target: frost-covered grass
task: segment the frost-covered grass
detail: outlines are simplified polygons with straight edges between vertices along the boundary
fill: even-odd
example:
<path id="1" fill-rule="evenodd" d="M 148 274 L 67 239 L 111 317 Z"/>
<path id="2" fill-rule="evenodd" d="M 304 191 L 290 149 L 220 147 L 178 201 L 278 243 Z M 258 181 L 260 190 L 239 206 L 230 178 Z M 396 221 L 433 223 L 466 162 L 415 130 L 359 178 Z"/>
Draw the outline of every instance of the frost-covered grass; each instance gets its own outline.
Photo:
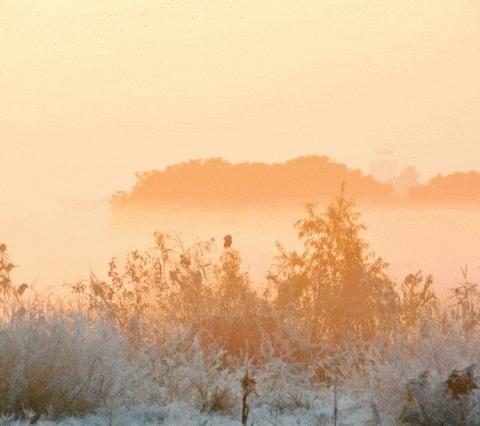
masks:
<path id="1" fill-rule="evenodd" d="M 422 372 L 428 371 L 429 380 L 422 404 L 434 412 L 441 412 L 439 406 L 448 407 L 440 388 L 453 369 L 466 367 L 476 361 L 480 350 L 480 336 L 477 330 L 466 330 L 452 322 L 448 328 L 439 329 L 438 324 L 426 322 L 420 326 L 417 335 L 397 335 L 388 345 L 375 343 L 366 357 L 369 365 L 364 369 L 341 378 L 337 384 L 320 380 L 315 374 L 316 366 L 296 364 L 272 356 L 262 364 L 252 364 L 250 360 L 228 359 L 223 351 L 203 348 L 198 339 L 189 340 L 189 335 L 184 333 L 168 335 L 163 341 L 133 347 L 117 327 L 76 314 L 59 312 L 47 315 L 35 310 L 18 315 L 0 326 L 0 405 L 2 416 L 0 424 L 25 425 L 33 421 L 41 425 L 240 425 L 242 391 L 240 381 L 247 368 L 257 382 L 256 392 L 251 395 L 249 425 L 332 425 L 335 401 L 337 405 L 337 424 L 396 424 L 405 405 L 407 385 Z M 476 409 L 470 408 L 464 422 L 451 421 L 443 424 L 478 425 Z M 442 419 L 460 409 L 456 401 L 451 407 L 436 424 L 442 424 Z M 475 392 L 469 402 L 471 408 L 480 401 Z"/>
<path id="2" fill-rule="evenodd" d="M 79 314 L 58 312 L 47 315 L 39 311 L 21 311 L 0 326 L 0 408 L 2 415 L 0 424 L 28 424 L 33 421 L 41 425 L 63 424 L 70 425 L 141 425 L 145 424 L 186 425 L 240 425 L 241 399 L 242 392 L 240 381 L 248 368 L 257 381 L 257 392 L 250 397 L 250 423 L 267 425 L 328 424 L 332 418 L 334 396 L 333 387 L 314 381 L 311 369 L 293 365 L 273 357 L 262 365 L 252 365 L 250 361 L 233 360 L 226 365 L 224 351 L 203 349 L 197 338 L 189 342 L 185 334 L 175 335 L 149 346 L 133 347 L 119 329 L 105 323 L 91 320 Z M 351 394 L 338 390 L 339 419 L 368 418 L 369 415 Z"/>
<path id="3" fill-rule="evenodd" d="M 63 314 L 45 315 L 41 312 L 21 310 L 13 316 L 10 322 L 2 324 L 0 328 L 0 413 L 18 416 L 34 416 L 47 415 L 51 418 L 59 418 L 70 415 L 82 415 L 103 407 L 113 405 L 119 397 L 125 398 L 126 385 L 133 370 L 128 358 L 128 348 L 122 335 L 111 326 L 103 323 L 94 323 L 78 314 Z"/>
<path id="4" fill-rule="evenodd" d="M 137 329 L 126 331 L 107 319 L 91 317 L 78 311 L 45 306 L 38 302 L 20 305 L 0 322 L 0 424 L 25 425 L 33 422 L 43 425 L 240 425 L 242 394 L 241 380 L 247 370 L 256 379 L 256 392 L 249 397 L 250 412 L 249 425 L 328 425 L 334 423 L 335 403 L 337 408 L 337 424 L 372 424 L 395 425 L 404 414 L 406 405 L 414 413 L 423 411 L 428 412 L 429 422 L 411 424 L 454 425 L 475 425 L 480 423 L 480 399 L 476 390 L 470 396 L 456 400 L 446 397 L 445 382 L 454 369 L 462 369 L 478 361 L 480 350 L 480 328 L 468 325 L 455 317 L 419 320 L 414 327 L 375 339 L 368 344 L 346 344 L 331 353 L 331 348 L 317 351 L 305 362 L 297 362 L 285 352 L 277 353 L 267 344 L 257 362 L 248 357 L 233 357 L 218 345 L 203 345 L 199 335 L 181 327 L 166 330 L 153 339 L 143 340 L 136 338 Z M 415 385 L 421 392 L 409 403 L 408 392 Z M 419 377 L 428 371 L 424 384 L 418 387 Z M 461 420 L 455 416 L 463 410 L 465 414 Z"/>

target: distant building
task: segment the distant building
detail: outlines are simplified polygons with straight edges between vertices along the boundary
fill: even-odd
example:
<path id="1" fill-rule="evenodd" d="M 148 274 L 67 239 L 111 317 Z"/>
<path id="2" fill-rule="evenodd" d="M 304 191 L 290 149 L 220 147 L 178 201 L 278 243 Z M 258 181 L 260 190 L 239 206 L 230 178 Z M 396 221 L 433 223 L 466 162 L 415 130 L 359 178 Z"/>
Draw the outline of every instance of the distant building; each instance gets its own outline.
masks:
<path id="1" fill-rule="evenodd" d="M 419 185 L 419 174 L 414 166 L 410 166 L 403 169 L 399 175 L 393 182 L 394 188 L 399 195 L 404 196 L 408 193 L 409 189 Z"/>
<path id="2" fill-rule="evenodd" d="M 390 150 L 383 150 L 377 152 L 377 158 L 373 160 L 370 164 L 370 175 L 379 181 L 384 182 L 390 181 L 394 179 L 397 175 L 397 163 L 394 157 L 394 152 Z"/>

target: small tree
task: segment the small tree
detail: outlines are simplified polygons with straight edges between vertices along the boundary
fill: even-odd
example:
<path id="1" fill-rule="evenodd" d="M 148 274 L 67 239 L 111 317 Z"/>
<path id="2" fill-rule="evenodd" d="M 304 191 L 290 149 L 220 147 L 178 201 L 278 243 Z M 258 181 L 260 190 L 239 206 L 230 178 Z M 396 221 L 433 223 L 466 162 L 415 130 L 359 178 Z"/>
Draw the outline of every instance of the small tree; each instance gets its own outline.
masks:
<path id="1" fill-rule="evenodd" d="M 298 221 L 295 225 L 299 239 L 303 242 L 304 252 L 288 252 L 280 245 L 280 252 L 269 279 L 275 291 L 275 302 L 280 309 L 295 312 L 314 340 L 326 338 L 337 343 L 349 334 L 365 339 L 371 339 L 378 329 L 384 326 L 397 307 L 398 301 L 391 282 L 386 272 L 387 264 L 379 257 L 369 251 L 369 245 L 359 236 L 366 227 L 359 222 L 359 215 L 353 202 L 346 199 L 343 185 L 340 193 L 333 203 L 329 205 L 324 213 L 316 213 L 314 204 L 307 205 L 307 217 Z"/>

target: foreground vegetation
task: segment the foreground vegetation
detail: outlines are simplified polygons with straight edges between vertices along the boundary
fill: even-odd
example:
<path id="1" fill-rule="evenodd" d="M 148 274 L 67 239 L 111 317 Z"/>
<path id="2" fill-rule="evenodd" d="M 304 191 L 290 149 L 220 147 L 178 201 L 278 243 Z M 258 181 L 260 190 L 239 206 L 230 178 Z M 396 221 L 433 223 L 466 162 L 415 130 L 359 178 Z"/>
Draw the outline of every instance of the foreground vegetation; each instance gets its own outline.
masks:
<path id="1" fill-rule="evenodd" d="M 475 365 L 480 351 L 480 293 L 465 271 L 464 283 L 453 290 L 450 305 L 442 305 L 435 294 L 433 278 L 416 271 L 397 284 L 390 278 L 386 261 L 371 252 L 361 235 L 364 228 L 353 203 L 345 197 L 343 190 L 325 212 L 319 214 L 311 204 L 305 218 L 295 224 L 304 248 L 300 253 L 281 246 L 267 277 L 269 286 L 260 294 L 244 271 L 232 237 L 227 235 L 220 253 L 212 240 L 187 244 L 176 235 L 154 234 L 154 246 L 145 252 L 133 251 L 122 261 L 112 258 L 106 278 L 101 278 L 92 273 L 87 280 L 70 284 L 71 298 L 59 302 L 34 294 L 26 284 L 18 285 L 10 278 L 14 268 L 5 245 L 0 245 L 0 298 L 2 312 L 0 330 L 0 413 L 5 423 L 60 421 L 73 424 L 239 424 L 247 403 L 248 424 L 348 424 L 475 425 L 480 421 Z M 246 373 L 255 380 L 246 383 Z"/>

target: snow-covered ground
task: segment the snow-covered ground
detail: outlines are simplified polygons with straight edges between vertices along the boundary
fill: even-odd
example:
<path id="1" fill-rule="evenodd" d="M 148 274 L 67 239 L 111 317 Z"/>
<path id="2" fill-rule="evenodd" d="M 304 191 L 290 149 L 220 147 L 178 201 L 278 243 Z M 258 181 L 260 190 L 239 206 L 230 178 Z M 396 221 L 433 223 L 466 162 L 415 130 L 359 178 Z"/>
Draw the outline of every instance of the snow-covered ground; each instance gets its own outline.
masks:
<path id="1" fill-rule="evenodd" d="M 201 412 L 182 402 L 176 402 L 163 406 L 142 406 L 129 409 L 124 408 L 113 410 L 100 410 L 98 414 L 91 415 L 81 418 L 67 418 L 57 422 L 45 420 L 41 420 L 36 423 L 40 426 L 55 426 L 59 424 L 67 426 L 108 426 L 112 425 L 123 426 L 159 425 L 172 426 L 184 425 L 189 426 L 241 426 L 240 413 L 236 416 L 212 414 Z M 262 426 L 276 425 L 281 426 L 308 425 L 316 426 L 334 424 L 333 405 L 320 397 L 309 407 L 281 413 L 278 408 L 271 405 L 264 405 L 252 408 L 249 418 L 248 424 Z M 339 425 L 368 425 L 375 424 L 375 416 L 370 407 L 364 402 L 347 397 L 339 397 L 337 423 Z M 30 424 L 30 420 L 17 420 L 4 416 L 0 421 L 2 425 L 12 425 L 22 426 Z"/>

